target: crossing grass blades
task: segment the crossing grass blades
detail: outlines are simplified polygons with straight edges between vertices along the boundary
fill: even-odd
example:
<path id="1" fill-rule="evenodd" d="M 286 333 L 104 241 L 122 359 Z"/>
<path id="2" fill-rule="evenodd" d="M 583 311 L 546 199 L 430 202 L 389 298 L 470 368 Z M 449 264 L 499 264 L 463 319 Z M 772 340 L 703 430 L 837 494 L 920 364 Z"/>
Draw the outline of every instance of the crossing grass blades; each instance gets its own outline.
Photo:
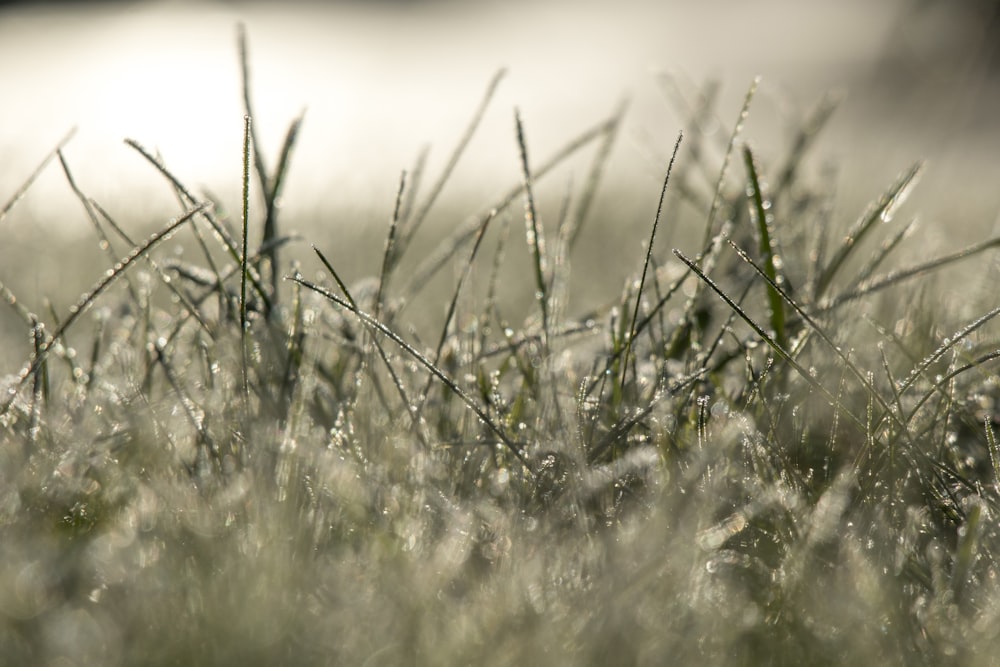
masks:
<path id="1" fill-rule="evenodd" d="M 422 261 L 407 262 L 505 73 L 497 73 L 438 177 L 421 163 L 400 178 L 382 255 L 369 278 L 348 286 L 336 265 L 345 248 L 316 246 L 310 262 L 282 263 L 283 252 L 302 243 L 282 233 L 279 200 L 304 117 L 292 122 L 272 171 L 256 130 L 245 34 L 240 41 L 246 116 L 241 220 L 232 220 L 137 141 L 128 141 L 138 159 L 162 175 L 180 204 L 171 221 L 142 243 L 76 183 L 61 143 L 2 209 L 5 216 L 31 189 L 37 174 L 57 163 L 108 253 L 108 270 L 68 313 L 39 314 L 4 286 L 5 299 L 31 339 L 30 360 L 4 380 L 0 458 L 0 650 L 12 663 L 143 664 L 841 664 L 988 664 L 997 647 L 1000 457 L 995 431 L 1000 353 L 992 303 L 964 322 L 935 301 L 929 280 L 955 264 L 985 260 L 1000 244 L 997 238 L 911 265 L 897 260 L 913 226 L 895 222 L 922 165 L 905 170 L 844 233 L 826 194 L 805 176 L 808 154 L 833 108 L 826 99 L 808 116 L 784 157 L 752 147 L 742 135 L 756 83 L 725 142 L 700 132 L 716 114 L 710 90 L 697 91 L 657 196 L 650 192 L 648 238 L 614 301 L 581 313 L 568 299 L 572 261 L 581 244 L 606 233 L 593 205 L 626 110 L 620 109 L 539 162 L 530 152 L 532 128 L 513 115 L 522 179 L 487 208 L 458 222 Z M 540 218 L 537 185 L 572 157 L 585 176 L 555 221 Z M 515 322 L 500 296 L 517 284 L 509 267 L 519 253 L 531 266 L 528 314 Z M 671 252 L 657 243 L 685 211 L 699 211 L 701 244 Z M 410 328 L 406 313 L 431 301 L 443 315 L 430 334 Z M 161 253 L 162 239 L 186 234 L 201 260 Z M 423 292 L 437 275 L 452 284 L 444 294 Z"/>

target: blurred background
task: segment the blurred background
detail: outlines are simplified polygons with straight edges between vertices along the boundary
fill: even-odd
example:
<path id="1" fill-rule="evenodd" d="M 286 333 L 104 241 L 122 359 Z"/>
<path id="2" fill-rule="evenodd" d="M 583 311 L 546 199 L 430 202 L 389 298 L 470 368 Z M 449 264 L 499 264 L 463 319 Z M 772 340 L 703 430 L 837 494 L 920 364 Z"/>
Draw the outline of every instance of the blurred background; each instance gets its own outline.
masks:
<path id="1" fill-rule="evenodd" d="M 765 161 L 781 157 L 796 123 L 830 90 L 845 96 L 814 156 L 837 183 L 839 222 L 849 223 L 913 161 L 925 157 L 930 163 L 915 197 L 928 243 L 993 233 L 1000 199 L 1000 100 L 998 2 L 982 0 L 684 1 L 605 0 L 359 1 L 349 2 L 28 2 L 0 4 L 0 203 L 6 202 L 67 130 L 78 128 L 64 152 L 81 188 L 131 229 L 160 224 L 178 210 L 166 183 L 122 140 L 129 137 L 160 153 L 168 166 L 191 187 L 209 189 L 238 210 L 243 122 L 235 26 L 245 22 L 249 39 L 256 127 L 272 166 L 289 122 L 305 108 L 306 115 L 285 194 L 283 220 L 319 246 L 352 238 L 376 253 L 359 260 L 374 266 L 401 172 L 429 145 L 429 174 L 439 172 L 498 67 L 508 73 L 444 196 L 436 224 L 446 227 L 487 205 L 520 179 L 512 110 L 519 107 L 534 163 L 629 100 L 627 121 L 611 159 L 601 225 L 650 224 L 670 148 L 685 121 L 663 83 L 666 76 L 690 96 L 710 81 L 719 82 L 719 133 L 729 133 L 753 76 L 763 77 L 746 132 Z M 62 242 L 75 254 L 96 251 L 96 238 L 56 161 L 2 223 L 1 278 L 34 304 L 55 285 L 89 285 L 98 273 L 85 262 L 51 264 Z M 643 234 L 621 241 L 622 277 L 633 270 Z M 556 209 L 568 182 L 586 174 L 569 167 L 546 204 Z"/>

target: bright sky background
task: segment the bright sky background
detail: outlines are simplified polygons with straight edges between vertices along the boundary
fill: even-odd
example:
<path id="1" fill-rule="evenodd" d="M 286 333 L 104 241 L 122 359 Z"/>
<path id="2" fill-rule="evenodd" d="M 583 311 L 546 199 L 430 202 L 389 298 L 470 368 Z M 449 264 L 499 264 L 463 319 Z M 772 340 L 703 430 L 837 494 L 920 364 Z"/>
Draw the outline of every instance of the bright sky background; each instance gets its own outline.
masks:
<path id="1" fill-rule="evenodd" d="M 653 186 L 681 122 L 666 103 L 652 73 L 665 68 L 698 83 L 713 75 L 724 82 L 723 121 L 729 128 L 752 76 L 762 74 L 765 83 L 751 117 L 760 127 L 783 127 L 783 114 L 803 113 L 829 87 L 850 92 L 825 150 L 846 158 L 848 172 L 859 164 L 877 169 L 872 195 L 916 157 L 942 160 L 944 176 L 966 184 L 983 170 L 971 166 L 978 150 L 989 165 L 998 146 L 996 124 L 986 128 L 988 139 L 963 142 L 960 160 L 955 157 L 962 112 L 979 100 L 953 99 L 955 92 L 943 87 L 939 102 L 867 88 L 879 64 L 902 51 L 903 60 L 938 59 L 936 40 L 949 31 L 938 16 L 900 29 L 900 11 L 909 0 L 814 2 L 784 0 L 679 2 L 551 0 L 539 2 L 267 3 L 158 2 L 69 4 L 50 11 L 33 6 L 0 14 L 0 200 L 4 200 L 70 126 L 79 130 L 65 153 L 86 190 L 102 202 L 170 200 L 161 180 L 121 141 L 128 136 L 161 151 L 168 164 L 187 181 L 226 194 L 238 187 L 242 115 L 235 44 L 235 24 L 245 20 L 249 32 L 257 127 L 272 163 L 288 122 L 303 108 L 308 109 L 288 194 L 291 205 L 306 209 L 388 207 L 401 170 L 410 166 L 423 144 L 432 144 L 432 166 L 440 165 L 470 116 L 494 70 L 505 65 L 509 72 L 454 185 L 484 197 L 503 190 L 518 173 L 512 126 L 513 107 L 521 108 L 532 153 L 538 157 L 612 111 L 626 93 L 633 100 L 620 169 L 642 188 Z M 26 206 L 45 210 L 67 192 L 60 171 L 51 168 Z M 919 77 L 902 87 L 933 88 L 932 79 Z M 857 118 L 875 119 L 860 127 Z"/>

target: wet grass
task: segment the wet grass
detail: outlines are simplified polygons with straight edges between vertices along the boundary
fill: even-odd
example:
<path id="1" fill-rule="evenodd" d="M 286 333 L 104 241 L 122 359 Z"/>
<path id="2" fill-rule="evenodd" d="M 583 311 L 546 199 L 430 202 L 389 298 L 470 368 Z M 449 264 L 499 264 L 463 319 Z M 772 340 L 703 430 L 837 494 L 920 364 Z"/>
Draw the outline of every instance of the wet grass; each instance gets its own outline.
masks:
<path id="1" fill-rule="evenodd" d="M 284 236 L 278 201 L 303 118 L 293 121 L 272 172 L 255 137 L 248 84 L 242 216 L 234 221 L 135 141 L 137 156 L 164 176 L 180 207 L 155 235 L 140 242 L 76 185 L 60 144 L 41 168 L 59 163 L 106 249 L 109 267 L 67 312 L 44 312 L 3 288 L 9 314 L 31 342 L 30 359 L 4 379 L 0 413 L 0 651 L 13 664 L 990 664 L 1000 627 L 998 390 L 996 304 L 941 303 L 941 278 L 953 264 L 984 262 L 1000 239 L 908 262 L 895 259 L 911 238 L 899 214 L 921 168 L 909 168 L 850 226 L 830 222 L 831 196 L 806 177 L 810 148 L 832 108 L 823 102 L 782 157 L 749 145 L 742 134 L 754 87 L 728 138 L 701 133 L 718 111 L 705 98 L 693 104 L 658 193 L 650 191 L 646 243 L 615 299 L 582 313 L 569 298 L 574 276 L 607 270 L 574 264 L 578 241 L 589 234 L 618 243 L 592 211 L 625 108 L 538 162 L 530 152 L 533 129 L 512 118 L 523 180 L 482 211 L 466 217 L 426 255 L 406 263 L 502 76 L 494 78 L 440 177 L 431 181 L 420 165 L 400 178 L 383 249 L 368 278 L 348 285 L 336 262 L 348 250 L 316 247 L 309 261 L 283 263 L 279 251 L 303 242 Z M 540 218 L 536 182 L 585 147 L 581 186 L 565 195 L 555 219 Z M 671 252 L 656 235 L 686 207 L 701 213 L 700 243 Z M 515 316 L 502 296 L 515 285 L 530 285 L 530 296 Z M 184 235 L 194 250 L 181 258 L 161 250 L 161 240 Z M 412 327 L 409 313 L 429 303 L 434 327 Z M 2 210 L 6 214 L 31 187 L 33 175 Z M 244 78 L 250 80 L 245 39 L 240 37 Z"/>

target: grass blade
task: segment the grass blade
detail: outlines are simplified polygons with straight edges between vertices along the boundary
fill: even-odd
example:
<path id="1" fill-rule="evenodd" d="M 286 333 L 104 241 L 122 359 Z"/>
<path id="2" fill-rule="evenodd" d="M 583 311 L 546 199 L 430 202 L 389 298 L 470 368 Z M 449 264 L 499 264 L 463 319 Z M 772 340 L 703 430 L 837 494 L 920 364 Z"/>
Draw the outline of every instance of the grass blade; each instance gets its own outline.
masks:
<path id="1" fill-rule="evenodd" d="M 639 285 L 636 295 L 636 301 L 632 316 L 632 322 L 624 352 L 624 359 L 620 390 L 624 392 L 630 356 L 637 330 L 638 318 L 642 295 L 652 254 L 655 239 L 672 170 L 683 139 L 683 131 L 678 136 L 666 171 L 651 232 Z"/>
<path id="2" fill-rule="evenodd" d="M 778 273 L 781 262 L 777 240 L 773 233 L 773 219 L 771 203 L 764 194 L 754 156 L 750 147 L 746 144 L 743 149 L 743 155 L 748 177 L 747 192 L 751 222 L 756 223 L 760 254 L 763 259 L 763 271 L 770 284 L 767 291 L 770 310 L 770 322 L 776 341 L 780 347 L 788 349 L 788 341 L 783 300 L 776 288 L 786 283 L 783 273 Z"/>
<path id="3" fill-rule="evenodd" d="M 545 242 L 541 227 L 539 226 L 533 193 L 532 180 L 522 122 L 519 113 L 515 108 L 515 125 L 522 171 L 527 243 L 532 252 L 536 287 L 535 296 L 540 308 L 542 321 L 542 339 L 543 357 L 547 356 L 549 336 L 549 309 L 547 281 L 545 277 L 547 259 L 545 249 Z"/>
<path id="4" fill-rule="evenodd" d="M 861 242 L 874 227 L 877 222 L 889 222 L 895 211 L 905 200 L 923 168 L 923 162 L 918 161 L 906 172 L 898 180 L 854 226 L 847 234 L 843 242 L 818 278 L 816 297 L 822 297 L 847 260 L 859 246 Z"/>
<path id="5" fill-rule="evenodd" d="M 66 146 L 76 133 L 75 127 L 70 130 L 42 160 L 36 168 L 0 209 L 0 224 L 13 208 L 24 196 L 36 181 L 46 167 L 62 150 Z"/>

